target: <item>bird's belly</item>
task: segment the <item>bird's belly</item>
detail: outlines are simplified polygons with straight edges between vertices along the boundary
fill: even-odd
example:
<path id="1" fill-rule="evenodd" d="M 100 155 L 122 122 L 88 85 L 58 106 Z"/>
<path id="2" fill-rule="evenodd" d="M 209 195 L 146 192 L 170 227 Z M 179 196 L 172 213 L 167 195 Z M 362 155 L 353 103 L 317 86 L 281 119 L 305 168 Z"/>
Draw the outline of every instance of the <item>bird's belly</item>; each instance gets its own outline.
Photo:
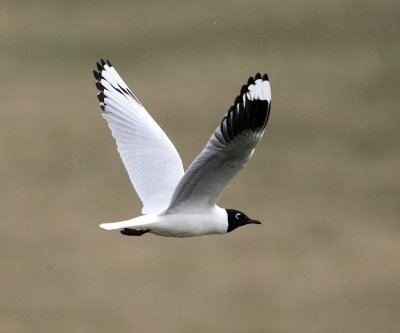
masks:
<path id="1" fill-rule="evenodd" d="M 221 221 L 213 216 L 189 215 L 179 215 L 181 216 L 166 215 L 165 218 L 160 221 L 150 229 L 150 233 L 162 236 L 171 237 L 189 237 L 212 234 L 222 234 L 227 232 L 227 222 Z"/>

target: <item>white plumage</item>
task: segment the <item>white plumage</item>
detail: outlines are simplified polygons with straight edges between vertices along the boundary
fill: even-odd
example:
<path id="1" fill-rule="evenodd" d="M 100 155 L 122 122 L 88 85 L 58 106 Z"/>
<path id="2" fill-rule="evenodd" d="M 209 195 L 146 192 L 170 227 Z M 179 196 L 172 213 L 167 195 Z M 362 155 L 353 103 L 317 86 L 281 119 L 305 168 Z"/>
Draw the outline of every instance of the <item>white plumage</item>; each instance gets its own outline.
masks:
<path id="1" fill-rule="evenodd" d="M 241 92 L 219 126 L 212 135 L 206 146 L 193 162 L 185 173 L 178 153 L 170 140 L 141 104 L 118 74 L 110 62 L 102 60 L 97 65 L 99 72 L 94 71 L 100 104 L 104 111 L 103 115 L 116 141 L 118 150 L 133 185 L 143 203 L 142 216 L 127 221 L 101 224 L 100 227 L 107 230 L 122 229 L 122 233 L 129 235 L 140 235 L 147 232 L 163 236 L 183 237 L 210 234 L 219 234 L 228 232 L 244 224 L 260 222 L 251 219 L 239 211 L 220 208 L 216 204 L 222 190 L 234 175 L 241 170 L 253 154 L 256 145 L 263 135 L 270 111 L 271 92 L 268 76 L 257 74 L 254 79 L 250 78 L 247 85 L 243 86 Z"/>
<path id="2" fill-rule="evenodd" d="M 102 79 L 99 81 L 105 90 L 98 95 L 104 94 L 104 99 L 100 104 L 106 112 L 103 116 L 107 123 L 117 144 L 117 148 L 134 187 L 143 203 L 142 214 L 157 213 L 168 208 L 169 200 L 177 184 L 184 173 L 181 159 L 174 146 L 163 131 L 135 97 L 113 67 L 106 64 L 101 72 Z"/>

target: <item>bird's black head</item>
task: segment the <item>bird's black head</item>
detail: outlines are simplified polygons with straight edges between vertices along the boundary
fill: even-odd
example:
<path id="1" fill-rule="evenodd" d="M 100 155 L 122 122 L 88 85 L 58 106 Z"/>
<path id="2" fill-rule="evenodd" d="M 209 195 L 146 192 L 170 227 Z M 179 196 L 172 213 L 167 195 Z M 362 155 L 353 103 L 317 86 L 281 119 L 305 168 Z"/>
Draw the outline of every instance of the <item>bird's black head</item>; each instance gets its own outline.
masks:
<path id="1" fill-rule="evenodd" d="M 229 232 L 239 227 L 244 225 L 253 223 L 254 224 L 261 224 L 261 222 L 254 220 L 250 218 L 245 214 L 237 210 L 231 209 L 226 209 L 226 210 L 228 217 L 228 227 L 227 232 Z"/>

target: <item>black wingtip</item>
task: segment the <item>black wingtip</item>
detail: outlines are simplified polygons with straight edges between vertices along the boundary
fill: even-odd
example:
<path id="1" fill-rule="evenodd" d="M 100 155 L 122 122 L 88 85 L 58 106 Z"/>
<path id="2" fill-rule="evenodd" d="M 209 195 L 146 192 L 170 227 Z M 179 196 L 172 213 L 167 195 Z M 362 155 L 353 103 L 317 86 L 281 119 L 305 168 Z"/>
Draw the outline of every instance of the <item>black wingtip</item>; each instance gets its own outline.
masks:
<path id="1" fill-rule="evenodd" d="M 261 79 L 261 74 L 259 73 L 258 72 L 255 76 L 255 80 Z"/>
<path id="2" fill-rule="evenodd" d="M 111 63 L 107 58 L 106 61 L 109 67 L 112 67 L 112 64 Z"/>
<path id="3" fill-rule="evenodd" d="M 97 99 L 98 97 L 99 102 L 103 102 L 104 104 L 104 100 L 105 96 L 103 91 L 101 91 L 101 92 L 97 94 Z"/>
<path id="4" fill-rule="evenodd" d="M 99 64 L 101 63 L 97 62 L 97 64 L 96 62 L 97 68 L 100 72 L 104 70 L 103 66 Z"/>
<path id="5" fill-rule="evenodd" d="M 93 69 L 93 73 L 96 80 L 100 81 L 101 80 L 101 76 L 100 73 L 99 73 L 94 70 Z"/>
<path id="6" fill-rule="evenodd" d="M 236 105 L 242 102 L 243 98 L 242 100 L 242 94 L 238 96 L 237 96 L 234 102 L 234 105 Z M 234 106 L 230 107 L 233 108 L 233 107 Z"/>
<path id="7" fill-rule="evenodd" d="M 248 86 L 247 85 L 243 85 L 240 92 L 240 95 L 242 95 L 249 91 Z"/>
<path id="8" fill-rule="evenodd" d="M 249 77 L 247 84 L 248 86 L 251 85 L 255 84 L 254 78 L 253 77 Z"/>
<path id="9" fill-rule="evenodd" d="M 104 59 L 102 57 L 101 59 L 101 63 L 103 67 L 104 67 L 104 66 L 106 63 Z"/>
<path id="10" fill-rule="evenodd" d="M 98 90 L 103 91 L 104 91 L 104 87 L 100 82 L 96 82 L 96 86 Z"/>
<path id="11" fill-rule="evenodd" d="M 267 74 L 265 73 L 262 78 L 263 81 L 269 81 L 269 78 Z"/>

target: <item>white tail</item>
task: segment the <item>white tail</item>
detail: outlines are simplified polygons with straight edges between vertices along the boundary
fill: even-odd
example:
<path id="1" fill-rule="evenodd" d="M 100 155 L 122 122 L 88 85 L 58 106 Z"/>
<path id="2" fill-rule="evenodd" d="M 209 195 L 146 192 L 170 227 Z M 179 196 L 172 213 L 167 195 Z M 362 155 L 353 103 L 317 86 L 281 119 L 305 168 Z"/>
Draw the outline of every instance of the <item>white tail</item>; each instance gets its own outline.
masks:
<path id="1" fill-rule="evenodd" d="M 130 220 L 126 221 L 111 223 L 103 223 L 98 226 L 101 228 L 107 230 L 111 230 L 120 229 L 132 226 L 132 221 Z"/>
<path id="2" fill-rule="evenodd" d="M 148 214 L 150 215 L 146 215 L 140 216 L 136 218 L 124 221 L 119 222 L 107 223 L 103 223 L 98 226 L 101 228 L 107 230 L 113 230 L 127 228 L 131 227 L 140 229 L 140 228 L 148 226 L 150 224 L 156 220 L 153 216 L 154 215 Z"/>

